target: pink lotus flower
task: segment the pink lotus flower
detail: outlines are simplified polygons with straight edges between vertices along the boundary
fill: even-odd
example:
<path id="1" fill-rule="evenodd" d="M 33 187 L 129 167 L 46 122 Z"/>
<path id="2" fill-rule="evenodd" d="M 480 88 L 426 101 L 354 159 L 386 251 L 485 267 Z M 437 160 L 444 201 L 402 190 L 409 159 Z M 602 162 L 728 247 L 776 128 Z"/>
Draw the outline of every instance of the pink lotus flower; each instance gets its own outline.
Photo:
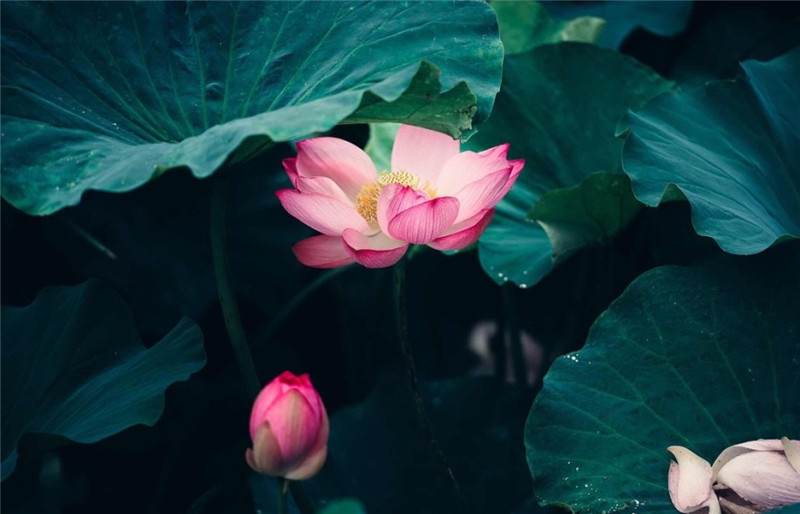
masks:
<path id="1" fill-rule="evenodd" d="M 255 400 L 250 419 L 250 433 L 254 448 L 246 450 L 246 461 L 252 469 L 263 474 L 295 480 L 309 479 L 320 470 L 326 459 L 329 424 L 326 411 L 319 395 L 312 385 L 307 374 L 296 376 L 286 371 L 266 385 Z"/>
<path id="2" fill-rule="evenodd" d="M 298 143 L 298 157 L 284 160 L 283 164 L 295 188 L 281 190 L 276 193 L 283 207 L 293 216 L 322 234 L 301 241 L 292 248 L 298 260 L 309 267 L 336 268 L 355 262 L 371 268 L 389 267 L 402 258 L 410 244 L 424 244 L 439 250 L 459 250 L 475 242 L 492 219 L 495 204 L 510 190 L 525 163 L 521 160 L 507 161 L 508 144 L 501 145 L 479 153 L 469 151 L 459 152 L 459 142 L 442 133 L 403 124 L 398 131 L 391 158 L 391 169 L 378 174 L 374 165 L 365 152 L 347 141 L 328 137 L 313 138 Z"/>
<path id="3" fill-rule="evenodd" d="M 722 511 L 731 514 L 737 514 L 761 512 L 800 502 L 800 442 L 785 438 L 779 439 L 750 441 L 729 447 L 720 454 L 713 466 L 689 450 L 678 445 L 667 448 L 675 457 L 678 462 L 670 461 L 668 481 L 670 497 L 677 510 L 683 513 L 696 512 L 708 507 L 708 514 L 718 514 Z"/>

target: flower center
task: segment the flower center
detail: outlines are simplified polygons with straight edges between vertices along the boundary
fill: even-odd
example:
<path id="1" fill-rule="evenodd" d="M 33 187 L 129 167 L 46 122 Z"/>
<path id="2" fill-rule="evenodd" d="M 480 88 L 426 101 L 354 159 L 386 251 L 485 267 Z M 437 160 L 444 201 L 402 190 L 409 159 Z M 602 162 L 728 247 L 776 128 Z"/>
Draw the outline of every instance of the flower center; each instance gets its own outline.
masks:
<path id="1" fill-rule="evenodd" d="M 415 174 L 404 171 L 387 172 L 380 173 L 376 182 L 370 183 L 363 185 L 356 198 L 356 208 L 359 214 L 369 223 L 374 226 L 377 222 L 377 206 L 381 191 L 386 186 L 390 184 L 399 184 L 419 190 L 424 191 L 431 199 L 436 197 L 436 192 L 427 181 L 423 182 L 420 177 Z"/>

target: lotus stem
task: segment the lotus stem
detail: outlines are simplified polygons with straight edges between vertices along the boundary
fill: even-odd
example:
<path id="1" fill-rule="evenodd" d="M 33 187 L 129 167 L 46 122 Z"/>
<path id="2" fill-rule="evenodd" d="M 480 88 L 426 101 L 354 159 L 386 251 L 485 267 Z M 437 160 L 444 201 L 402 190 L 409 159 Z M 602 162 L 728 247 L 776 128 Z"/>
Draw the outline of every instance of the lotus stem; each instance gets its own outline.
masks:
<path id="1" fill-rule="evenodd" d="M 314 503 L 309 496 L 301 482 L 295 481 L 287 480 L 289 489 L 294 499 L 296 505 L 301 514 L 315 514 L 316 508 Z"/>
<path id="2" fill-rule="evenodd" d="M 278 478 L 278 514 L 288 514 L 288 497 L 287 493 L 289 486 L 289 480 L 282 478 Z"/>
<path id="3" fill-rule="evenodd" d="M 527 369 L 523 353 L 516 298 L 516 286 L 506 283 L 501 288 L 502 300 L 504 315 L 504 341 L 511 357 L 513 378 L 518 385 L 527 386 Z M 505 360 L 501 365 L 505 370 Z"/>
<path id="4" fill-rule="evenodd" d="M 210 230 L 213 263 L 219 299 L 225 324 L 237 363 L 249 394 L 254 399 L 260 391 L 260 384 L 241 320 L 231 279 L 227 241 L 226 220 L 226 208 L 228 192 L 228 182 L 226 177 L 215 178 L 212 195 Z"/>
<path id="5" fill-rule="evenodd" d="M 432 452 L 438 461 L 447 480 L 450 484 L 452 493 L 460 511 L 465 513 L 469 511 L 460 487 L 450 466 L 436 438 L 420 392 L 413 355 L 408 338 L 406 292 L 405 265 L 405 259 L 401 259 L 394 267 L 394 302 L 396 318 L 396 329 L 404 361 L 410 388 L 411 388 L 419 422 L 428 440 Z"/>
<path id="6" fill-rule="evenodd" d="M 290 299 L 275 315 L 265 331 L 263 340 L 268 341 L 280 327 L 285 320 L 305 299 L 308 295 L 327 282 L 341 273 L 346 270 L 351 269 L 351 266 L 331 269 L 319 275 L 312 281 Z"/>

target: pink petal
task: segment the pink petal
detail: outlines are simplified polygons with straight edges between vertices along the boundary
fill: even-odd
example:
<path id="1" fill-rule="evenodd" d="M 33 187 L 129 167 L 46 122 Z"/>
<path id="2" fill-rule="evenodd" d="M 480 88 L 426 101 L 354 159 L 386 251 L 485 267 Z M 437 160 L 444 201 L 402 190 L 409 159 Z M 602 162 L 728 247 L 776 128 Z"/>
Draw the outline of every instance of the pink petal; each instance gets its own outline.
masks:
<path id="1" fill-rule="evenodd" d="M 246 450 L 246 460 L 248 464 L 254 471 L 272 476 L 281 476 L 284 472 L 284 462 L 278 442 L 268 423 L 263 423 L 258 428 L 255 437 L 253 437 L 253 449 Z"/>
<path id="2" fill-rule="evenodd" d="M 341 236 L 334 236 L 318 235 L 302 240 L 294 245 L 292 249 L 298 260 L 303 264 L 310 267 L 327 269 L 342 267 L 351 264 L 354 260 L 347 251 L 343 242 Z"/>
<path id="3" fill-rule="evenodd" d="M 296 187 L 296 180 L 299 175 L 297 171 L 296 163 L 297 159 L 295 156 L 291 158 L 287 158 L 282 161 L 282 163 L 292 184 Z"/>
<path id="4" fill-rule="evenodd" d="M 405 171 L 413 173 L 425 180 L 435 183 L 445 164 L 449 159 L 459 153 L 460 142 L 443 133 L 409 125 L 402 125 L 399 129 L 394 143 L 391 161 L 392 171 Z"/>
<path id="5" fill-rule="evenodd" d="M 382 189 L 378 200 L 377 209 L 377 219 L 381 231 L 388 234 L 388 227 L 389 221 L 401 212 L 414 206 L 419 205 L 429 200 L 428 195 L 410 187 L 399 184 L 389 184 Z"/>
<path id="6" fill-rule="evenodd" d="M 509 181 L 512 185 L 514 180 L 510 180 L 512 169 L 510 166 L 506 169 L 495 172 L 475 182 L 469 184 L 457 192 L 454 197 L 458 199 L 460 203 L 460 207 L 456 223 L 470 218 L 474 216 L 478 213 L 494 206 L 510 188 Z"/>
<path id="7" fill-rule="evenodd" d="M 705 506 L 709 507 L 711 512 L 719 512 L 719 507 L 716 496 L 712 493 L 711 467 L 709 463 L 684 447 L 672 446 L 666 449 L 675 456 L 677 463 L 671 460 L 668 476 L 668 485 L 670 497 L 675 508 L 681 513 L 691 513 Z M 712 497 L 713 501 L 709 502 Z"/>
<path id="8" fill-rule="evenodd" d="M 295 181 L 295 188 L 302 193 L 313 193 L 328 196 L 348 205 L 353 204 L 347 196 L 337 184 L 331 179 L 327 177 L 306 177 L 298 176 Z"/>
<path id="9" fill-rule="evenodd" d="M 800 441 L 794 441 L 790 440 L 786 437 L 782 437 L 781 441 L 786 457 L 792 467 L 800 474 Z"/>
<path id="10" fill-rule="evenodd" d="M 496 147 L 488 151 L 477 153 L 469 151 L 463 152 L 453 157 L 445 163 L 444 167 L 437 181 L 433 184 L 439 196 L 452 196 L 466 185 L 477 181 L 492 173 L 509 168 L 509 161 L 505 159 L 505 150 L 501 151 Z M 500 145 L 506 148 L 507 145 Z"/>
<path id="11" fill-rule="evenodd" d="M 292 480 L 305 480 L 312 477 L 317 474 L 325 462 L 327 457 L 327 446 L 324 446 L 309 456 L 292 469 L 285 473 L 285 478 Z"/>
<path id="12" fill-rule="evenodd" d="M 308 226 L 327 235 L 340 235 L 346 228 L 353 228 L 357 230 L 365 230 L 369 227 L 363 217 L 351 206 L 328 196 L 312 193 L 301 193 L 297 190 L 286 189 L 277 191 L 276 195 L 284 208 L 290 214 Z"/>
<path id="13" fill-rule="evenodd" d="M 494 213 L 494 208 L 490 208 L 482 211 L 473 217 L 455 225 L 449 229 L 441 236 L 427 245 L 437 250 L 446 251 L 459 250 L 473 244 L 485 230 L 492 218 Z"/>
<path id="14" fill-rule="evenodd" d="M 731 446 L 725 449 L 716 459 L 712 467 L 712 481 L 716 481 L 717 474 L 722 467 L 735 457 L 754 451 L 784 451 L 780 440 L 776 439 L 760 439 L 746 442 Z"/>
<path id="15" fill-rule="evenodd" d="M 355 230 L 349 229 L 343 233 L 343 239 L 350 254 L 359 264 L 369 268 L 380 268 L 392 266 L 401 259 L 407 250 L 408 246 L 405 242 L 395 240 L 380 232 L 372 236 L 367 236 Z"/>
<path id="16" fill-rule="evenodd" d="M 289 469 L 294 466 L 308 455 L 314 444 L 321 426 L 321 419 L 313 410 L 304 396 L 296 390 L 292 389 L 284 394 L 275 401 L 267 414 L 268 421 L 274 435 L 278 442 L 284 462 Z"/>
<path id="17" fill-rule="evenodd" d="M 389 220 L 388 233 L 396 239 L 414 244 L 425 244 L 429 243 L 438 237 L 446 230 L 452 226 L 458 214 L 459 208 L 459 201 L 452 197 L 438 197 L 434 199 L 404 210 Z"/>
<path id="18" fill-rule="evenodd" d="M 784 505 L 800 502 L 800 475 L 791 465 L 782 451 L 752 451 L 733 458 L 722 467 L 717 474 L 717 483 L 730 488 L 747 501 L 765 508 L 765 510 L 777 508 Z"/>
<path id="19" fill-rule="evenodd" d="M 486 156 L 497 159 L 506 159 L 510 144 L 506 143 L 507 144 L 502 144 L 495 147 L 490 148 L 486 150 L 479 152 L 479 155 Z"/>
<path id="20" fill-rule="evenodd" d="M 364 184 L 374 182 L 377 177 L 377 173 L 371 160 L 364 151 L 351 143 L 341 139 L 328 137 L 321 137 L 307 140 L 297 143 L 298 151 L 296 166 L 299 175 L 308 177 L 317 176 L 325 176 L 335 181 L 350 199 L 354 200 Z"/>

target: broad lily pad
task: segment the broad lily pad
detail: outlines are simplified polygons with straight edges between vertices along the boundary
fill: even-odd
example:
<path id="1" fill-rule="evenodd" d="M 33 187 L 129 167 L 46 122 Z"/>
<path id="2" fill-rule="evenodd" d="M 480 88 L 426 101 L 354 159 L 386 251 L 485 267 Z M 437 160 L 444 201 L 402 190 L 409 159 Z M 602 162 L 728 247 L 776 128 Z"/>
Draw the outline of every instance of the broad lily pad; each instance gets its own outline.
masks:
<path id="1" fill-rule="evenodd" d="M 628 114 L 621 124 L 626 136 L 623 157 L 624 171 L 630 176 L 636 197 L 649 206 L 659 205 L 666 190 L 677 187 L 692 205 L 693 223 L 698 234 L 712 237 L 724 251 L 736 254 L 756 254 L 779 240 L 800 237 L 800 94 L 796 81 L 800 74 L 800 47 L 786 54 L 769 62 L 748 61 L 742 64 L 747 79 L 715 82 L 701 88 L 681 93 L 663 95 L 642 109 Z"/>
<path id="2" fill-rule="evenodd" d="M 125 192 L 168 170 L 187 167 L 197 178 L 210 175 L 226 162 L 241 161 L 274 142 L 309 136 L 343 122 L 398 121 L 425 126 L 460 137 L 488 115 L 499 86 L 502 52 L 493 11 L 481 1 L 461 1 L 455 6 L 440 2 L 343 2 L 212 2 L 70 3 L 8 2 L 3 4 L 2 150 L 4 199 L 30 214 L 48 214 L 78 202 L 86 189 Z"/>
<path id="3" fill-rule="evenodd" d="M 494 219 L 479 241 L 480 260 L 484 269 L 498 284 L 509 280 L 523 287 L 536 283 L 572 250 L 610 236 L 625 224 L 632 214 L 631 201 L 625 200 L 627 184 L 620 170 L 621 143 L 614 137 L 617 122 L 629 107 L 638 107 L 654 96 L 671 88 L 673 84 L 633 59 L 616 52 L 581 43 L 542 45 L 529 52 L 506 57 L 503 84 L 491 118 L 468 143 L 473 149 L 481 149 L 508 142 L 512 158 L 525 158 L 525 168 L 507 197 L 498 204 Z M 575 196 L 587 193 L 585 213 L 577 213 L 568 222 L 548 225 L 554 245 L 542 225 L 528 219 L 528 213 L 547 193 L 576 187 Z M 533 215 L 542 214 L 545 222 L 552 221 L 559 202 L 575 203 L 576 198 L 567 193 L 545 199 L 546 205 L 534 209 Z M 593 232 L 603 238 L 587 238 L 588 233 L 580 226 L 584 223 L 611 229 Z M 593 178 L 590 185 L 579 185 L 595 173 L 609 173 L 609 178 Z M 602 213 L 603 219 L 593 219 L 594 213 Z M 567 232 L 578 226 L 579 232 Z"/>
<path id="4" fill-rule="evenodd" d="M 90 281 L 78 286 L 45 289 L 29 307 L 3 307 L 2 340 L 2 477 L 6 478 L 15 468 L 18 456 L 17 443 L 25 434 L 48 434 L 83 443 L 96 442 L 136 424 L 154 425 L 163 411 L 165 389 L 174 382 L 184 380 L 205 365 L 202 335 L 198 327 L 188 319 L 184 319 L 156 345 L 146 350 L 141 343 L 131 314 L 122 300 L 113 290 L 97 281 Z"/>
<path id="5" fill-rule="evenodd" d="M 544 379 L 544 386 L 533 405 L 526 425 L 525 442 L 535 491 L 541 503 L 565 504 L 574 511 L 590 513 L 611 512 L 661 513 L 673 511 L 667 488 L 668 445 L 683 445 L 711 462 L 728 445 L 760 438 L 796 437 L 800 430 L 800 405 L 796 397 L 800 384 L 800 317 L 800 246 L 793 244 L 750 259 L 725 256 L 693 269 L 666 265 L 643 274 L 595 321 L 583 350 L 558 358 Z"/>

